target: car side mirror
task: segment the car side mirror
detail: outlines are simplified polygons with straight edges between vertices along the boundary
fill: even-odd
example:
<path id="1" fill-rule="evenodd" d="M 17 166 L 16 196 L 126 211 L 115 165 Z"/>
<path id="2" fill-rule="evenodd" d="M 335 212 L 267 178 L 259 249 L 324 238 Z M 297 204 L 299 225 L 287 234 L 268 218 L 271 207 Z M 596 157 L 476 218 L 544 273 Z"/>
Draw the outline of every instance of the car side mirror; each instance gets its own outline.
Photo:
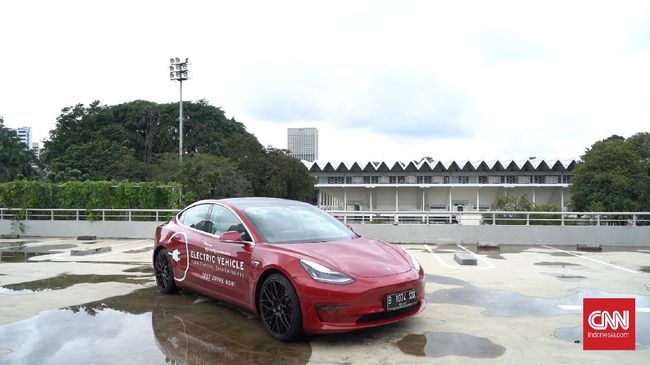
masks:
<path id="1" fill-rule="evenodd" d="M 222 233 L 222 234 L 220 238 L 222 241 L 233 243 L 238 243 L 243 242 L 243 240 L 240 232 L 236 231 L 229 231 Z"/>

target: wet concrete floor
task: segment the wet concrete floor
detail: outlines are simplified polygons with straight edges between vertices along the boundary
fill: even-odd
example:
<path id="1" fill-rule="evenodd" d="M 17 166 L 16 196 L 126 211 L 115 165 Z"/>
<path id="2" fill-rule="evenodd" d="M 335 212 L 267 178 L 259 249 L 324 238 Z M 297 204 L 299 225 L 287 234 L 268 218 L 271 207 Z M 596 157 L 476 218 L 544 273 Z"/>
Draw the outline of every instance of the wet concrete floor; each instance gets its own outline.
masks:
<path id="1" fill-rule="evenodd" d="M 308 342 L 286 344 L 272 339 L 266 332 L 258 318 L 247 316 L 235 309 L 191 293 L 176 295 L 161 295 L 155 287 L 135 291 L 130 294 L 61 309 L 45 311 L 34 317 L 0 327 L 0 348 L 5 349 L 6 354 L 0 356 L 0 364 L 85 364 L 91 359 L 93 364 L 253 364 L 306 364 L 311 356 L 311 348 Z"/>

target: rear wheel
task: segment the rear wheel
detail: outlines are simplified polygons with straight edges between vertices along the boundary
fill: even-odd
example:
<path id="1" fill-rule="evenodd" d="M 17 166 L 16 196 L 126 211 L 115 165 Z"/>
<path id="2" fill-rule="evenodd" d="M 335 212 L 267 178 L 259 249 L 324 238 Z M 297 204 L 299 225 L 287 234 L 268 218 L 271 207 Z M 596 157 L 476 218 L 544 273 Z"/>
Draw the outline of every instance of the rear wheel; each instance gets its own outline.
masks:
<path id="1" fill-rule="evenodd" d="M 290 281 L 284 276 L 280 274 L 272 274 L 266 279 L 262 285 L 258 301 L 258 306 L 263 324 L 272 336 L 277 339 L 283 341 L 290 341 L 299 337 L 302 333 L 302 319 L 300 305 L 296 291 Z"/>
<path id="2" fill-rule="evenodd" d="M 178 292 L 178 287 L 176 286 L 173 272 L 170 260 L 169 259 L 167 251 L 164 249 L 160 249 L 156 255 L 154 263 L 154 267 L 156 282 L 158 287 L 160 291 L 166 294 L 170 294 Z"/>

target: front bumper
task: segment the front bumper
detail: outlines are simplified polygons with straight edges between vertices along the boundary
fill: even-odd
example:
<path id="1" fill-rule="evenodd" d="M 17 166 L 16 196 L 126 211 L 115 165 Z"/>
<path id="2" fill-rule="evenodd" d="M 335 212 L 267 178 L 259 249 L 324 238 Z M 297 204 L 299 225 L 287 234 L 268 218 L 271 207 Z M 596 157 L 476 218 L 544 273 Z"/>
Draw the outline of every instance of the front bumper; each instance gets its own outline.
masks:
<path id="1" fill-rule="evenodd" d="M 347 285 L 334 285 L 317 282 L 307 275 L 294 278 L 301 304 L 304 331 L 308 333 L 334 333 L 379 326 L 400 321 L 420 313 L 426 309 L 425 292 L 425 283 L 423 271 L 418 272 L 413 269 L 405 273 L 375 278 L 356 278 L 354 283 Z M 384 306 L 384 299 L 386 295 L 406 291 L 412 289 L 416 291 L 416 304 L 406 308 L 394 311 L 385 311 Z"/>

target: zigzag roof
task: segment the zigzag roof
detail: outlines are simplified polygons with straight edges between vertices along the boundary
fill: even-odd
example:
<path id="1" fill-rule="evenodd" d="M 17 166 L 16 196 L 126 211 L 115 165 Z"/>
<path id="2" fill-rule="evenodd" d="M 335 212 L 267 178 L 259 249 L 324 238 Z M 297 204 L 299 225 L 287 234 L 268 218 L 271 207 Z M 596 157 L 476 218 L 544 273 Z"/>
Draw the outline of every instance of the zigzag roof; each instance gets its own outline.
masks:
<path id="1" fill-rule="evenodd" d="M 492 172 L 512 171 L 541 172 L 556 171 L 554 172 L 573 171 L 577 161 L 572 159 L 556 160 L 531 159 L 529 160 L 507 160 L 449 161 L 431 161 L 423 160 L 419 161 L 413 160 L 405 162 L 397 161 L 316 161 L 312 162 L 306 161 L 300 161 L 305 165 L 309 172 L 315 173 L 326 172 L 410 172 L 470 172 L 478 170 Z"/>

